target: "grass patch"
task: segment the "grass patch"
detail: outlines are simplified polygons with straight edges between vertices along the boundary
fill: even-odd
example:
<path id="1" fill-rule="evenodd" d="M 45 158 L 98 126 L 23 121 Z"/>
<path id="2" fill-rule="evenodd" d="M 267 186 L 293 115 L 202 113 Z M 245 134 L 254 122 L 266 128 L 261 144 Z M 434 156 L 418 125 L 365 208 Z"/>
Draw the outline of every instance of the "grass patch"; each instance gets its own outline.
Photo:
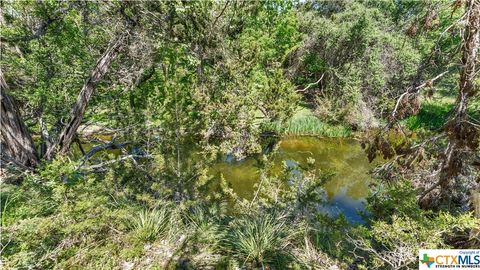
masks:
<path id="1" fill-rule="evenodd" d="M 469 115 L 474 118 L 478 120 L 479 118 L 480 120 L 480 97 L 475 98 L 477 99 L 472 100 L 472 101 L 469 106 Z"/>
<path id="2" fill-rule="evenodd" d="M 433 130 L 437 130 L 441 128 L 445 123 L 454 104 L 444 103 L 424 103 L 421 108 L 417 115 L 411 116 L 405 119 L 404 122 L 409 129 L 413 130 L 422 129 Z"/>
<path id="3" fill-rule="evenodd" d="M 263 123 L 261 127 L 264 132 L 274 132 L 283 135 L 305 135 L 312 136 L 335 137 L 347 137 L 352 134 L 352 130 L 348 127 L 341 125 L 333 125 L 323 122 L 315 116 L 311 115 L 302 115 L 300 116 L 295 116 L 291 119 L 285 123 L 273 122 L 267 123 Z"/>

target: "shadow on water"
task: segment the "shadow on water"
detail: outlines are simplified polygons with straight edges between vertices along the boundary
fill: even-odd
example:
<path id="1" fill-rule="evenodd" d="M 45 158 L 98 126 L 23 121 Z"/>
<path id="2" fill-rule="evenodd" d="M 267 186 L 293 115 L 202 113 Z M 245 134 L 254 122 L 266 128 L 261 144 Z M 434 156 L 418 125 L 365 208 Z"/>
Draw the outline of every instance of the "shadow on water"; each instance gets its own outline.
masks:
<path id="1" fill-rule="evenodd" d="M 324 186 L 326 203 L 318 207 L 320 211 L 333 217 L 343 214 L 352 223 L 364 223 L 360 213 L 365 209 L 364 203 L 369 191 L 369 186 L 371 179 L 368 173 L 374 166 L 368 160 L 358 141 L 352 139 L 338 138 L 292 137 L 287 137 L 280 140 L 278 150 L 273 154 L 274 166 L 280 168 L 284 163 L 291 168 L 298 166 L 306 166 L 308 157 L 315 159 L 315 168 L 325 171 L 331 171 L 335 173 L 331 179 Z M 251 199 L 255 191 L 254 186 L 259 180 L 259 173 L 255 157 L 249 158 L 239 161 L 227 157 L 212 168 L 215 173 L 224 177 L 239 197 Z"/>

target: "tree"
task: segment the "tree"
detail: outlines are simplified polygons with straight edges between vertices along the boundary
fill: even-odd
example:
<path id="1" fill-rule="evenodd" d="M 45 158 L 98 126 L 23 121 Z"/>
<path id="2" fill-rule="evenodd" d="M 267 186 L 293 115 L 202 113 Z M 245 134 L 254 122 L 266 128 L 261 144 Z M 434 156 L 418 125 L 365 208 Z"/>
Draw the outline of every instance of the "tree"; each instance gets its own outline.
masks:
<path id="1" fill-rule="evenodd" d="M 478 126 L 469 121 L 467 110 L 469 102 L 479 92 L 475 87 L 476 64 L 478 52 L 480 45 L 479 35 L 480 29 L 480 1 L 476 0 L 468 0 L 466 4 L 467 13 L 465 29 L 462 46 L 462 67 L 459 82 L 459 88 L 454 110 L 451 119 L 446 123 L 445 130 L 449 138 L 449 142 L 446 149 L 441 166 L 439 185 L 440 185 L 444 194 L 447 194 L 450 182 L 453 177 L 457 176 L 464 164 L 464 155 L 467 150 L 475 150 L 478 146 Z"/>
<path id="2" fill-rule="evenodd" d="M 409 178 L 423 191 L 417 198 L 422 205 L 438 205 L 446 201 L 462 203 L 468 202 L 468 191 L 460 188 L 462 181 L 476 181 L 468 176 L 468 163 L 471 157 L 470 153 L 478 149 L 478 125 L 472 122 L 468 113 L 469 102 L 478 95 L 475 84 L 476 61 L 478 61 L 480 17 L 480 2 L 476 0 L 466 1 L 464 14 L 455 22 L 440 34 L 440 39 L 445 31 L 457 28 L 461 34 L 461 41 L 458 45 L 461 56 L 461 64 L 459 69 L 460 77 L 454 107 L 450 114 L 450 118 L 444 122 L 443 130 L 434 136 L 415 143 L 404 131 L 399 120 L 403 117 L 416 113 L 421 105 L 419 99 L 420 89 L 432 87 L 433 83 L 449 72 L 445 71 L 410 88 L 398 97 L 392 114 L 386 126 L 371 140 L 367 151 L 371 160 L 378 154 L 382 154 L 386 158 L 394 158 L 378 169 L 377 173 L 387 179 Z M 405 138 L 395 141 L 389 139 L 387 130 L 392 129 L 403 132 Z M 431 192 L 437 190 L 440 186 L 440 194 Z M 460 179 L 461 174 L 465 175 L 464 180 Z M 455 183 L 457 188 L 451 188 Z"/>
<path id="3" fill-rule="evenodd" d="M 18 110 L 18 106 L 10 96 L 6 92 L 8 87 L 4 78 L 2 71 L 0 69 L 0 81 L 1 103 L 1 112 L 0 110 L 1 125 L 0 129 L 1 133 L 1 158 L 5 160 L 10 161 L 22 167 L 34 167 L 38 165 L 39 161 L 33 140 Z"/>
<path id="4" fill-rule="evenodd" d="M 60 154 L 66 154 L 76 135 L 77 130 L 83 119 L 86 107 L 98 84 L 104 77 L 112 63 L 125 46 L 132 29 L 137 22 L 126 14 L 126 10 L 130 5 L 128 2 L 124 4 L 122 2 L 116 11 L 122 18 L 126 27 L 114 39 L 109 46 L 96 63 L 90 75 L 86 80 L 71 110 L 69 120 L 63 128 L 54 144 L 49 144 L 44 157 L 47 159 L 52 159 L 58 149 Z M 13 101 L 4 90 L 8 88 L 2 72 L 1 76 L 2 86 L 2 143 L 5 149 L 5 155 L 7 155 L 16 163 L 28 168 L 33 168 L 37 166 L 40 161 L 30 134 Z M 66 12 L 70 11 L 70 5 L 69 8 L 56 10 L 54 18 L 47 12 L 47 19 L 40 21 L 40 27 L 33 32 L 32 36 L 24 37 L 2 38 L 3 41 L 15 43 L 19 41 L 28 42 L 40 38 L 47 33 L 48 26 L 66 16 Z M 39 9 L 45 8 L 40 2 Z M 2 12 L 2 24 L 3 22 L 3 14 Z"/>
<path id="5" fill-rule="evenodd" d="M 71 111 L 69 120 L 60 134 L 57 144 L 52 146 L 47 152 L 46 156 L 49 160 L 58 145 L 61 154 L 66 154 L 76 135 L 77 130 L 81 123 L 82 122 L 86 107 L 98 84 L 105 75 L 113 61 L 125 46 L 126 44 L 126 40 L 129 34 L 129 30 L 127 30 L 117 38 L 116 38 L 97 62 L 91 74 L 87 79 L 79 94 L 76 102 Z"/>

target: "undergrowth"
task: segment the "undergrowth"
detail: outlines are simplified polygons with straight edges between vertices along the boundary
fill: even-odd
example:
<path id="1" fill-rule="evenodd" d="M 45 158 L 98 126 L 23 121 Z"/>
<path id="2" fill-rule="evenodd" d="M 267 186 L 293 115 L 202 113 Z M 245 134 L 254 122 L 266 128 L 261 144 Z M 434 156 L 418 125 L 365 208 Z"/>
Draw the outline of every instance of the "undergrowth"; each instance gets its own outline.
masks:
<path id="1" fill-rule="evenodd" d="M 268 176 L 258 194 L 257 200 L 233 202 L 238 212 L 229 215 L 225 202 L 227 193 L 217 192 L 211 196 L 214 200 L 198 197 L 194 200 L 184 199 L 176 202 L 172 197 L 159 198 L 158 193 L 139 187 L 138 179 L 141 175 L 131 169 L 129 163 L 113 166 L 103 174 L 84 174 L 78 179 L 77 173 L 70 175 L 77 181 L 71 182 L 59 177 L 60 168 L 69 165 L 54 162 L 36 176 L 27 176 L 20 185 L 2 183 L 2 220 L 1 259 L 3 269 L 265 269 L 317 269 L 321 266 L 347 269 L 347 265 L 355 265 L 361 269 L 389 269 L 381 256 L 386 249 L 403 256 L 402 251 L 420 248 L 443 248 L 454 247 L 449 239 L 460 232 L 467 235 L 480 225 L 469 213 L 452 214 L 422 210 L 416 203 L 411 185 L 400 185 L 382 191 L 367 201 L 371 215 L 367 218 L 367 225 L 350 225 L 343 219 L 333 219 L 318 212 L 316 205 L 322 182 L 312 170 L 304 174 L 305 178 L 292 183 L 292 187 L 288 189 L 274 188 L 282 182 L 274 179 L 287 179 L 289 171 Z M 425 245 L 421 245 L 411 234 L 403 232 L 405 228 L 419 232 Z M 407 260 L 406 265 L 413 267 L 416 262 Z M 388 223 L 384 218 L 385 214 L 392 217 Z M 382 236 L 374 233 L 388 232 Z M 168 189 L 168 182 L 162 188 Z M 353 249 L 354 244 L 360 248 Z"/>

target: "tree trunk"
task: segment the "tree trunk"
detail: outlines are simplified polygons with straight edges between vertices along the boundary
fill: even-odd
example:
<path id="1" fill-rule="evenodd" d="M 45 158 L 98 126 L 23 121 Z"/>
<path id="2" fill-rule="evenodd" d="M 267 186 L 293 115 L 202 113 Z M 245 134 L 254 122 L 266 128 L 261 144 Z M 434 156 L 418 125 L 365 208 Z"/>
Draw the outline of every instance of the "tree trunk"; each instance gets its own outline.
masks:
<path id="1" fill-rule="evenodd" d="M 2 159 L 7 160 L 28 168 L 34 168 L 39 164 L 39 160 L 37 154 L 32 138 L 30 135 L 26 126 L 22 120 L 17 106 L 12 98 L 6 93 L 7 85 L 3 76 L 3 74 L 0 70 L 1 113 L 1 125 L 0 129 L 1 133 L 1 153 Z"/>
<path id="2" fill-rule="evenodd" d="M 443 193 L 448 193 L 450 180 L 458 174 L 463 164 L 463 159 L 462 154 L 466 148 L 477 148 L 475 142 L 478 137 L 478 131 L 468 121 L 467 109 L 469 101 L 476 93 L 474 85 L 477 55 L 479 47 L 480 15 L 480 0 L 469 0 L 467 3 L 467 11 L 468 13 L 462 47 L 462 68 L 459 83 L 459 92 L 457 98 L 453 116 L 446 125 L 446 131 L 449 137 L 449 143 L 444 155 L 444 160 L 442 164 L 440 176 L 440 183 Z"/>
<path id="3" fill-rule="evenodd" d="M 97 62 L 90 76 L 84 84 L 71 111 L 67 125 L 63 129 L 56 144 L 51 147 L 47 152 L 46 157 L 48 159 L 52 158 L 55 151 L 59 150 L 61 154 L 66 154 L 75 137 L 77 130 L 83 119 L 86 107 L 99 82 L 105 75 L 112 63 L 124 46 L 126 42 L 128 31 L 125 31 L 122 35 L 115 40 Z"/>

